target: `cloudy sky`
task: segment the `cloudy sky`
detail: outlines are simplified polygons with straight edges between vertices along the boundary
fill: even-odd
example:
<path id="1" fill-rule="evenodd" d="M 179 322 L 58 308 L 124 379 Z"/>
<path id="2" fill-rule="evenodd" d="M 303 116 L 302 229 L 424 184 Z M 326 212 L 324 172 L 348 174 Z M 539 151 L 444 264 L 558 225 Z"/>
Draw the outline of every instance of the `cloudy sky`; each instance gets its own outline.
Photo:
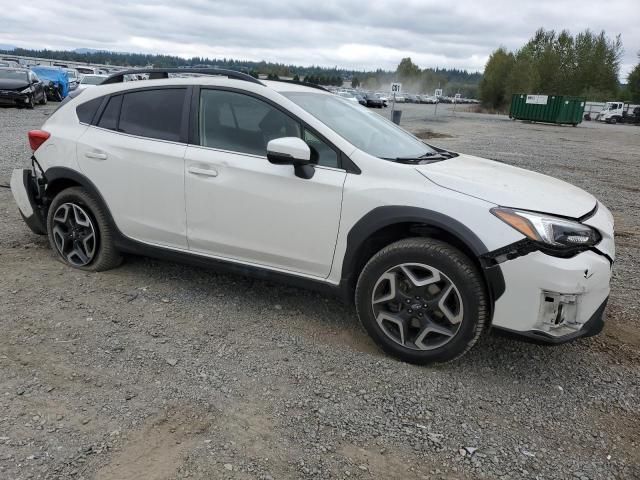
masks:
<path id="1" fill-rule="evenodd" d="M 575 32 L 588 28 L 597 31 L 603 29 L 611 36 L 621 33 L 625 51 L 621 71 L 623 79 L 637 61 L 637 53 L 640 49 L 640 0 L 457 0 L 453 2 L 425 0 L 167 0 L 48 0 L 44 2 L 15 2 L 0 0 L 0 7 L 5 3 L 0 20 L 0 43 L 29 48 L 73 49 L 83 47 L 117 51 L 163 53 L 186 56 L 228 57 L 309 65 L 337 66 L 356 69 L 395 68 L 401 58 L 409 56 L 421 67 L 452 67 L 481 71 L 491 51 L 501 45 L 513 50 L 525 43 L 538 27 L 569 30 Z"/>

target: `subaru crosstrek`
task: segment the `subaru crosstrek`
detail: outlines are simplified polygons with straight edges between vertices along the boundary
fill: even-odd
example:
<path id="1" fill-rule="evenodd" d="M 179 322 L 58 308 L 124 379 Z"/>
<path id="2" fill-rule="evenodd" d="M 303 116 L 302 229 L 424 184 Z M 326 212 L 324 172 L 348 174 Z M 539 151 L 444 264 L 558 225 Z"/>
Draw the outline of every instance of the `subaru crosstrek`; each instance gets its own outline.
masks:
<path id="1" fill-rule="evenodd" d="M 165 71 L 147 71 L 150 81 L 123 83 L 124 71 L 67 101 L 37 130 L 29 132 L 33 168 L 13 172 L 11 187 L 22 216 L 35 233 L 46 234 L 58 259 L 72 267 L 97 272 L 118 266 L 124 252 L 203 264 L 331 291 L 354 304 L 363 327 L 384 351 L 415 364 L 451 360 L 467 352 L 489 327 L 556 344 L 601 331 L 614 258 L 613 217 L 593 196 L 563 181 L 493 161 L 430 146 L 379 115 L 321 89 L 294 83 L 261 81 L 234 71 L 209 70 L 207 76 L 171 76 Z"/>

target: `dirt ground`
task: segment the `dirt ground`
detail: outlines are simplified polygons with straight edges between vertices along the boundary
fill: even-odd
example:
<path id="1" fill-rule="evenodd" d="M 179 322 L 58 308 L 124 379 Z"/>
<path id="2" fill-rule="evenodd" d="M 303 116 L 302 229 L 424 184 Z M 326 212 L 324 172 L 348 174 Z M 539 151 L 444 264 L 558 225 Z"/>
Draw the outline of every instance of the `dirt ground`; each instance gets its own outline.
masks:
<path id="1" fill-rule="evenodd" d="M 465 358 L 443 366 L 419 367 L 403 364 L 380 353 L 357 324 L 354 309 L 322 295 L 275 284 L 133 256 L 116 270 L 95 274 L 69 269 L 54 259 L 45 238 L 32 234 L 21 220 L 9 190 L 0 188 L 0 479 L 297 479 L 301 478 L 416 479 L 605 479 L 640 478 L 640 325 L 640 127 L 586 123 L 577 128 L 512 122 L 504 117 L 457 112 L 440 106 L 437 117 L 428 105 L 403 105 L 403 125 L 434 144 L 546 173 L 567 180 L 595 194 L 615 213 L 618 251 L 605 331 L 600 336 L 557 347 L 538 346 L 488 334 Z M 10 170 L 28 160 L 27 130 L 39 127 L 54 106 L 32 110 L 0 109 L 0 184 L 7 183 Z"/>

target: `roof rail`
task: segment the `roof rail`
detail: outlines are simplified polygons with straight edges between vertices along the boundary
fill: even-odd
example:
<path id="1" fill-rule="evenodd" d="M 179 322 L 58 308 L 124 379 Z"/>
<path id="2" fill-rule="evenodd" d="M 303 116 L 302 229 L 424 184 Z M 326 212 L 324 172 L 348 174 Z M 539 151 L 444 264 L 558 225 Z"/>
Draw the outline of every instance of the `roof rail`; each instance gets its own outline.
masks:
<path id="1" fill-rule="evenodd" d="M 102 84 L 120 83 L 124 81 L 124 75 L 149 74 L 149 79 L 164 79 L 169 78 L 170 73 L 180 74 L 187 73 L 193 73 L 203 75 L 210 75 L 225 76 L 231 79 L 241 80 L 264 85 L 261 81 L 245 73 L 227 69 L 207 68 L 144 68 L 140 69 L 134 69 L 116 72 L 104 80 Z"/>
<path id="2" fill-rule="evenodd" d="M 270 79 L 272 80 L 267 79 L 268 81 L 272 81 L 293 84 L 298 85 L 319 89 L 325 91 L 330 92 L 328 89 L 320 85 L 312 83 L 307 82 L 290 80 L 284 79 Z"/>

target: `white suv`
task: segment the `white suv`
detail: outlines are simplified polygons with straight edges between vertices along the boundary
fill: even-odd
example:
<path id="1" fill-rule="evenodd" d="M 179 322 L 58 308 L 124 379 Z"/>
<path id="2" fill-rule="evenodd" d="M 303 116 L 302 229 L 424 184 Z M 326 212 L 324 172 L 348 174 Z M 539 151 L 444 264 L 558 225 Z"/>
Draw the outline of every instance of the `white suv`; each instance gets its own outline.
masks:
<path id="1" fill-rule="evenodd" d="M 34 232 L 47 235 L 58 258 L 72 267 L 96 272 L 118 266 L 122 253 L 142 254 L 223 267 L 239 273 L 279 279 L 336 293 L 356 306 L 361 323 L 381 348 L 404 360 L 417 363 L 452 360 L 469 350 L 489 327 L 556 344 L 601 331 L 614 257 L 613 217 L 592 195 L 562 181 L 507 165 L 429 146 L 384 118 L 322 89 L 286 82 L 263 82 L 238 72 L 215 70 L 206 76 L 170 78 L 168 70 L 148 72 L 153 80 L 123 83 L 124 71 L 64 103 L 29 139 L 34 152 L 32 169 L 14 171 L 11 188 L 23 217 Z"/>

